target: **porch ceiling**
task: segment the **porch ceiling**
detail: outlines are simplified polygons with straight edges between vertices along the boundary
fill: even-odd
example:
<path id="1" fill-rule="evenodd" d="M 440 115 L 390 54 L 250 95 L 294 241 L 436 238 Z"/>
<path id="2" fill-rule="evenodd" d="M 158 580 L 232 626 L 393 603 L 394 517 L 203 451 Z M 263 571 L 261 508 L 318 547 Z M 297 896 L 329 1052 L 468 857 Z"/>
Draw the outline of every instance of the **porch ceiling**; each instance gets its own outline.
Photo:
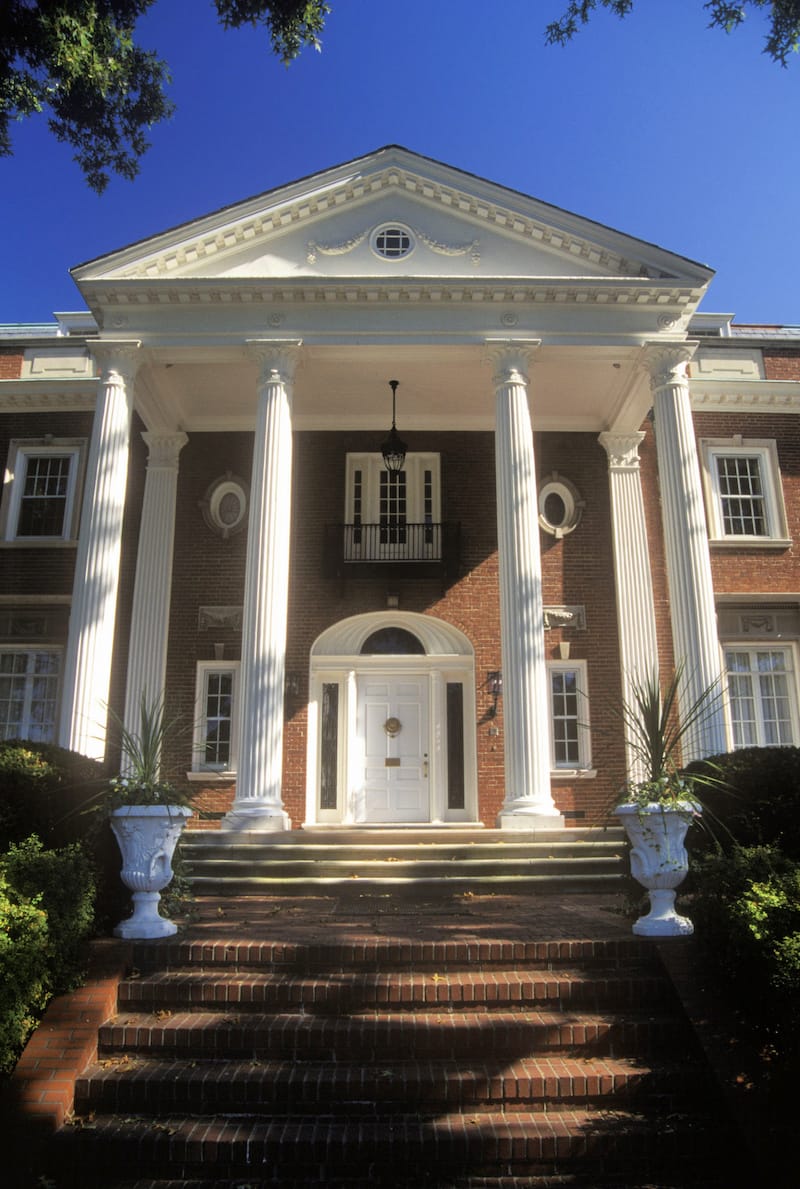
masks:
<path id="1" fill-rule="evenodd" d="M 397 422 L 401 434 L 417 430 L 485 430 L 494 428 L 492 365 L 484 345 L 394 347 L 353 344 L 303 347 L 294 385 L 293 416 L 297 430 L 387 430 L 391 419 L 390 379 L 398 379 Z M 530 373 L 531 412 L 535 430 L 588 432 L 639 427 L 650 406 L 649 381 L 642 365 L 642 349 L 634 346 L 542 346 L 535 354 Z M 153 351 L 137 376 L 136 404 L 145 422 L 150 429 L 180 428 L 195 433 L 254 428 L 257 370 L 242 349 L 210 350 L 194 347 Z"/>

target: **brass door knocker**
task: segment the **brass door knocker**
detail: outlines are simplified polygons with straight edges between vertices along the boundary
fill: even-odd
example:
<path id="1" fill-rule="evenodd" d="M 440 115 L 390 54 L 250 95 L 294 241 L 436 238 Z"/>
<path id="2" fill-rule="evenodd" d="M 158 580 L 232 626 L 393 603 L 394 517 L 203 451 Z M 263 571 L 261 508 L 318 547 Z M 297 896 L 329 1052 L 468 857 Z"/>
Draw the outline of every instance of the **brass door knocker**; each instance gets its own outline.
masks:
<path id="1" fill-rule="evenodd" d="M 395 717 L 389 717 L 383 725 L 383 729 L 389 738 L 393 738 L 399 734 L 402 728 L 402 725 L 399 719 Z"/>

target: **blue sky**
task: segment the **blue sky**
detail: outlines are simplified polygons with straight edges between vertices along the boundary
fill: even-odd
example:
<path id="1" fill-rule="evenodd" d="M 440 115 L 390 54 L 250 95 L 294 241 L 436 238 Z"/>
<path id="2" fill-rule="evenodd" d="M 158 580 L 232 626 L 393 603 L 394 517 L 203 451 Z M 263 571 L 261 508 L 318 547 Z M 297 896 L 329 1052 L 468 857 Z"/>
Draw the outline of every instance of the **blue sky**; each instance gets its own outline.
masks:
<path id="1" fill-rule="evenodd" d="M 168 60 L 177 114 L 156 130 L 136 182 L 114 180 L 101 198 L 88 190 L 68 150 L 49 135 L 44 119 L 30 120 L 15 128 L 15 157 L 0 160 L 0 322 L 48 321 L 52 313 L 83 307 L 68 268 L 181 222 L 393 142 L 555 204 L 711 266 L 718 272 L 702 309 L 736 314 L 739 322 L 800 324 L 800 272 L 798 124 L 800 57 L 785 71 L 762 55 L 764 22 L 753 16 L 735 36 L 708 29 L 701 0 L 640 0 L 625 22 L 601 12 L 567 49 L 544 46 L 544 28 L 563 8 L 561 0 L 404 0 L 334 0 L 321 55 L 309 50 L 287 70 L 269 54 L 265 35 L 253 30 L 225 33 L 207 0 L 160 0 L 140 25 L 140 41 Z"/>

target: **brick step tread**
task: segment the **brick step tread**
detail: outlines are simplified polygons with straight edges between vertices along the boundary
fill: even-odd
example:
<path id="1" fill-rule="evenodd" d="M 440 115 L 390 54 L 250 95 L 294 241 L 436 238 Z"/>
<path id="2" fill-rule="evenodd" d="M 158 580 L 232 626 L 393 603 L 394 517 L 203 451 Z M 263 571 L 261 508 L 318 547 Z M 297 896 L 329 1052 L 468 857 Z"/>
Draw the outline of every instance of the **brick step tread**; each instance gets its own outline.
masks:
<path id="1" fill-rule="evenodd" d="M 720 1153 L 715 1139 L 723 1140 L 713 1117 L 669 1114 L 660 1119 L 633 1112 L 568 1109 L 550 1112 L 481 1112 L 459 1115 L 332 1116 L 290 1116 L 268 1120 L 247 1116 L 225 1119 L 165 1115 L 156 1119 L 133 1115 L 95 1116 L 89 1125 L 64 1127 L 56 1136 L 56 1156 L 101 1171 L 113 1162 L 118 1168 L 134 1161 L 140 1173 L 162 1174 L 169 1167 L 184 1176 L 196 1175 L 211 1163 L 223 1178 L 280 1161 L 287 1167 L 310 1167 L 323 1160 L 327 1166 L 363 1171 L 363 1166 L 379 1160 L 397 1168 L 441 1162 L 455 1173 L 463 1160 L 479 1174 L 481 1165 L 501 1161 L 513 1171 L 557 1171 L 535 1167 L 546 1161 L 566 1162 L 611 1155 L 625 1160 L 650 1162 L 651 1172 L 664 1160 L 679 1157 L 690 1163 Z"/>
<path id="2" fill-rule="evenodd" d="M 119 1012 L 99 1028 L 99 1050 L 105 1056 L 121 1052 L 147 1052 L 203 1057 L 355 1059 L 387 1059 L 399 1053 L 407 1057 L 490 1056 L 515 1058 L 545 1051 L 589 1055 L 601 1052 L 648 1053 L 685 1044 L 683 1020 L 666 1014 L 659 1017 L 648 1004 L 638 1013 L 567 1012 L 529 1009 L 512 1010 L 409 1013 L 390 1011 L 365 1011 L 346 1016 L 279 1013 L 204 1011 L 164 1012 Z"/>
<path id="3" fill-rule="evenodd" d="M 404 940 L 372 938 L 353 942 L 318 942 L 308 943 L 256 941 L 231 931 L 222 942 L 176 938 L 153 944 L 134 943 L 133 962 L 141 970 L 197 966 L 205 969 L 221 964 L 227 969 L 247 967 L 274 967 L 284 973 L 288 970 L 326 969 L 330 971 L 375 966 L 383 969 L 397 965 L 421 968 L 429 966 L 440 972 L 443 966 L 467 964 L 473 971 L 484 965 L 511 963 L 518 969 L 522 966 L 552 967 L 580 963 L 583 968 L 612 970 L 622 966 L 627 974 L 639 970 L 660 970 L 657 953 L 651 943 L 631 938 L 550 940 L 546 941 L 493 938 L 461 940 Z"/>
<path id="4" fill-rule="evenodd" d="M 671 999 L 671 987 L 656 974 L 590 973 L 576 969 L 520 971 L 513 968 L 498 968 L 488 971 L 459 970 L 457 975 L 432 971 L 351 971 L 288 976 L 282 971 L 224 973 L 190 970 L 156 972 L 121 982 L 118 994 L 119 1008 L 149 1006 L 230 1006 L 240 1010 L 255 1010 L 266 1005 L 303 1005 L 312 1010 L 340 1010 L 387 1003 L 398 1009 L 452 1007 L 481 1004 L 489 1007 L 507 1004 L 610 1002 L 619 1007 L 647 1003 L 653 1005 Z"/>
<path id="5" fill-rule="evenodd" d="M 609 1102 L 617 1097 L 627 1103 L 670 1097 L 673 1106 L 680 1095 L 685 1107 L 708 1087 L 702 1074 L 692 1075 L 683 1063 L 655 1064 L 605 1057 L 584 1058 L 548 1057 L 501 1060 L 383 1061 L 371 1064 L 285 1060 L 203 1061 L 133 1057 L 127 1054 L 93 1063 L 76 1082 L 76 1112 L 185 1112 L 195 1114 L 244 1112 L 260 1114 L 280 1110 L 338 1113 L 370 1101 L 376 1111 L 400 1108 L 406 1112 L 415 1104 L 464 1112 L 482 1105 L 505 1104 L 506 1109 L 550 1109 L 554 1103 Z"/>
<path id="6" fill-rule="evenodd" d="M 721 1173 L 721 1179 L 709 1179 L 708 1171 L 702 1171 L 702 1181 L 688 1180 L 686 1168 L 676 1178 L 654 1180 L 650 1177 L 620 1180 L 614 1176 L 608 1178 L 598 1173 L 591 1173 L 588 1178 L 580 1174 L 529 1176 L 441 1176 L 437 1174 L 432 1180 L 424 1172 L 414 1174 L 413 1178 L 399 1177 L 392 1171 L 384 1178 L 377 1174 L 351 1178 L 345 1175 L 316 1180 L 304 1176 L 301 1180 L 289 1179 L 271 1180 L 243 1178 L 221 1180 L 149 1179 L 117 1181 L 105 1185 L 103 1189 L 273 1189 L 277 1183 L 285 1189 L 312 1189 L 316 1186 L 330 1186 L 336 1189 L 373 1189 L 376 1185 L 391 1189 L 460 1189 L 731 1189 L 732 1183 L 729 1174 Z"/>

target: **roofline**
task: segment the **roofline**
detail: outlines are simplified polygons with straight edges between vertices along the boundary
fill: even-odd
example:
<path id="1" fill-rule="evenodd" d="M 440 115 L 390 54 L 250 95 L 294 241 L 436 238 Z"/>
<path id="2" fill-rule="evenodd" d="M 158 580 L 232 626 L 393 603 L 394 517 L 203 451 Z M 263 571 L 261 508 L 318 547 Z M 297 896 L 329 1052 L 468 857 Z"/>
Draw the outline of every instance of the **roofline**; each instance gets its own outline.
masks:
<path id="1" fill-rule="evenodd" d="M 336 165 L 317 170 L 290 181 L 228 204 L 102 254 L 72 267 L 69 273 L 78 285 L 77 274 L 100 262 L 134 251 L 139 246 L 159 244 L 196 225 L 215 221 L 226 214 L 269 199 L 284 192 L 288 202 L 292 191 L 302 187 L 313 180 L 333 179 L 339 173 L 361 167 L 368 161 L 376 161 L 381 155 L 392 153 L 405 155 L 412 162 L 425 162 L 449 173 L 458 175 L 495 192 L 499 191 L 527 203 L 533 203 L 569 221 L 578 221 L 585 227 L 595 227 L 633 244 L 637 244 L 678 261 L 705 274 L 704 284 L 708 284 L 715 275 L 715 270 L 705 264 L 654 243 L 577 213 L 498 182 L 396 144 L 390 144 Z"/>

